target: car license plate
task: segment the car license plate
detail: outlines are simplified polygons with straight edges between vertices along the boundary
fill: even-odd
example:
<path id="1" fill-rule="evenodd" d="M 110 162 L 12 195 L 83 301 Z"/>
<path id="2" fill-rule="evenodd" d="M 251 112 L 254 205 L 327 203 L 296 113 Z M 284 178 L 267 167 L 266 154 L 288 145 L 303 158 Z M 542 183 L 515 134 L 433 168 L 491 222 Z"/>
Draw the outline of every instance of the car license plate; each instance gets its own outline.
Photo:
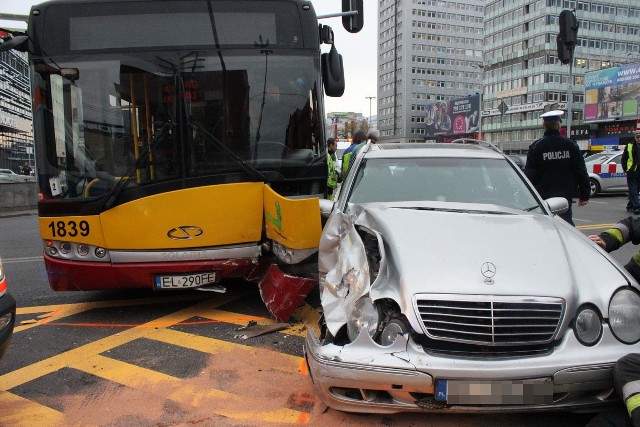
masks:
<path id="1" fill-rule="evenodd" d="M 498 381 L 475 380 L 471 381 L 455 380 L 437 380 L 435 399 L 441 401 L 445 401 L 449 404 L 472 405 L 530 405 L 549 404 L 553 403 L 553 384 L 550 378 Z"/>
<path id="2" fill-rule="evenodd" d="M 216 272 L 206 272 L 200 273 L 178 275 L 169 275 L 155 276 L 155 285 L 156 289 L 180 289 L 197 287 L 217 282 L 216 281 Z"/>

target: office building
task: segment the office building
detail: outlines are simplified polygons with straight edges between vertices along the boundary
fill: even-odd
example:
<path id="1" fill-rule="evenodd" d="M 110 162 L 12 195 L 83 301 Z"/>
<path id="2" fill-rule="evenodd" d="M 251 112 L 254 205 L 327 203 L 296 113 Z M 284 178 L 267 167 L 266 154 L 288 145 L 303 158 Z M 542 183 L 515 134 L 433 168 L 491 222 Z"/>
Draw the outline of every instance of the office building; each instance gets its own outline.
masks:
<path id="1" fill-rule="evenodd" d="M 29 74 L 29 69 L 26 54 L 12 50 L 0 52 L 0 168 L 9 168 L 18 173 L 25 160 L 29 162 L 32 169 L 34 169 L 34 159 L 32 125 L 32 117 Z"/>
<path id="2" fill-rule="evenodd" d="M 405 0 L 378 0 L 378 20 L 377 125 L 383 140 L 402 142 L 421 142 L 425 140 L 425 104 L 465 97 L 482 91 L 483 33 L 484 0 Z"/>
<path id="3" fill-rule="evenodd" d="M 482 130 L 484 139 L 501 146 L 505 150 L 517 152 L 526 150 L 531 143 L 542 136 L 540 114 L 546 109 L 560 109 L 566 111 L 563 127 L 569 124 L 569 110 L 571 110 L 571 136 L 575 138 L 583 150 L 589 150 L 602 137 L 614 135 L 621 144 L 630 138 L 629 126 L 606 126 L 609 130 L 605 131 L 605 124 L 619 122 L 619 117 L 609 116 L 584 124 L 584 73 L 640 61 L 640 4 L 635 0 L 601 0 L 587 1 L 565 0 L 488 0 L 486 4 L 483 72 Z M 556 38 L 559 31 L 559 14 L 566 9 L 574 9 L 579 23 L 578 40 L 574 55 L 574 66 L 564 65 L 558 60 Z"/>

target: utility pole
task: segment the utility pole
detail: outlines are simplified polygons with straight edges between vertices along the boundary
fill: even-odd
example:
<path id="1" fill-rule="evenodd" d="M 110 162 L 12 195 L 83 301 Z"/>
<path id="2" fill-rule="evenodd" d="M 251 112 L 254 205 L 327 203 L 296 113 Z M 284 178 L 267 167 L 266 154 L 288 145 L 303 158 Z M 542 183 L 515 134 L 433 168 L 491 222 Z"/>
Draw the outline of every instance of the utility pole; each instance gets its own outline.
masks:
<path id="1" fill-rule="evenodd" d="M 373 99 L 377 98 L 373 96 L 369 96 L 364 98 L 369 99 L 369 105 L 370 109 L 369 114 L 369 128 L 371 128 L 371 119 L 372 115 L 371 104 L 372 99 Z"/>

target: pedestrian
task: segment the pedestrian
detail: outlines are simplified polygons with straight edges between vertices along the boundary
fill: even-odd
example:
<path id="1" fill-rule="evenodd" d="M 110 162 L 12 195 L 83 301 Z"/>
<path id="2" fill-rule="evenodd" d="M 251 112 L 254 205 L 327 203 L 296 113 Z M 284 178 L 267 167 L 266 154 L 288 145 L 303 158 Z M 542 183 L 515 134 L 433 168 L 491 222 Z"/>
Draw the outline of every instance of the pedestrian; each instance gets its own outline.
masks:
<path id="1" fill-rule="evenodd" d="M 328 172 L 327 186 L 328 188 L 327 197 L 329 200 L 333 200 L 333 197 L 338 185 L 338 182 L 342 180 L 340 180 L 339 173 L 336 167 L 337 155 L 336 157 L 337 144 L 336 139 L 332 137 L 327 139 L 327 148 L 328 156 L 327 154 Z"/>
<path id="2" fill-rule="evenodd" d="M 640 388 L 640 353 L 631 353 L 618 360 L 614 366 L 613 372 L 614 386 L 618 394 L 624 402 L 630 419 L 615 411 L 606 412 L 593 419 L 587 426 L 629 426 L 640 427 Z M 612 252 L 629 242 L 640 245 L 640 217 L 630 216 L 621 220 L 613 227 L 597 235 L 589 235 L 590 239 L 608 252 Z M 640 284 L 640 251 L 637 251 L 624 267 Z"/>
<path id="3" fill-rule="evenodd" d="M 347 168 L 350 169 L 354 162 L 357 155 L 361 148 L 365 146 L 368 143 L 376 144 L 379 140 L 379 132 L 377 129 L 373 129 L 368 132 L 366 136 L 366 140 L 361 142 L 354 147 L 351 153 L 350 159 L 350 163 Z"/>
<path id="4" fill-rule="evenodd" d="M 22 173 L 25 175 L 30 176 L 32 171 L 31 167 L 29 165 L 28 161 L 25 161 L 22 167 Z"/>
<path id="5" fill-rule="evenodd" d="M 376 144 L 377 144 L 380 138 L 379 135 L 379 130 L 377 129 L 370 129 L 368 132 L 366 137 L 371 143 Z"/>
<path id="6" fill-rule="evenodd" d="M 622 167 L 626 175 L 628 190 L 627 212 L 632 212 L 637 215 L 640 214 L 640 202 L 638 194 L 640 190 L 640 171 L 638 167 L 640 155 L 640 131 L 636 129 L 634 136 L 634 141 L 627 144 L 621 157 L 621 161 Z"/>
<path id="7" fill-rule="evenodd" d="M 352 163 L 351 160 L 351 156 L 355 157 L 353 151 L 359 143 L 366 141 L 366 134 L 363 130 L 359 130 L 354 133 L 352 140 L 351 145 L 345 149 L 342 159 L 342 179 L 345 180 L 348 172 Z"/>
<path id="8" fill-rule="evenodd" d="M 561 119 L 563 111 L 555 110 L 540 115 L 543 121 L 544 136 L 530 145 L 525 166 L 525 173 L 536 189 L 544 199 L 555 197 L 563 197 L 568 200 L 569 207 L 567 211 L 559 216 L 570 224 L 575 226 L 572 219 L 572 202 L 578 190 L 578 206 L 584 206 L 588 204 L 590 193 L 590 183 L 584 159 L 576 142 L 560 135 Z"/>

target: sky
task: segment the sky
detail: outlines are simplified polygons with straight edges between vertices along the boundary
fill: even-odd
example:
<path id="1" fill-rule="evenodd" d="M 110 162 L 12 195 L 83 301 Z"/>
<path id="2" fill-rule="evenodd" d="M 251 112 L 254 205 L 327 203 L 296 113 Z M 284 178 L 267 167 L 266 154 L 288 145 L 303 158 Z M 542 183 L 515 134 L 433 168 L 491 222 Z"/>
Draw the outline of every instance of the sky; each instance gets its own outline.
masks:
<path id="1" fill-rule="evenodd" d="M 376 21 L 377 11 L 377 1 L 369 0 L 364 0 L 364 9 L 365 24 L 363 30 L 355 34 L 348 33 L 342 26 L 342 22 L 340 17 L 329 18 L 320 20 L 322 24 L 331 26 L 334 34 L 336 48 L 343 58 L 346 81 L 344 96 L 337 98 L 325 96 L 325 112 L 351 112 L 362 113 L 366 119 L 371 114 L 376 115 L 376 99 L 370 100 L 366 97 L 376 97 L 377 40 Z M 31 6 L 42 2 L 42 0 L 0 0 L 0 13 L 6 13 L 28 15 Z M 341 12 L 342 0 L 312 0 L 317 16 Z M 15 23 L 0 20 L 0 26 L 7 26 L 18 27 Z M 322 52 L 329 52 L 330 45 L 322 45 Z"/>

